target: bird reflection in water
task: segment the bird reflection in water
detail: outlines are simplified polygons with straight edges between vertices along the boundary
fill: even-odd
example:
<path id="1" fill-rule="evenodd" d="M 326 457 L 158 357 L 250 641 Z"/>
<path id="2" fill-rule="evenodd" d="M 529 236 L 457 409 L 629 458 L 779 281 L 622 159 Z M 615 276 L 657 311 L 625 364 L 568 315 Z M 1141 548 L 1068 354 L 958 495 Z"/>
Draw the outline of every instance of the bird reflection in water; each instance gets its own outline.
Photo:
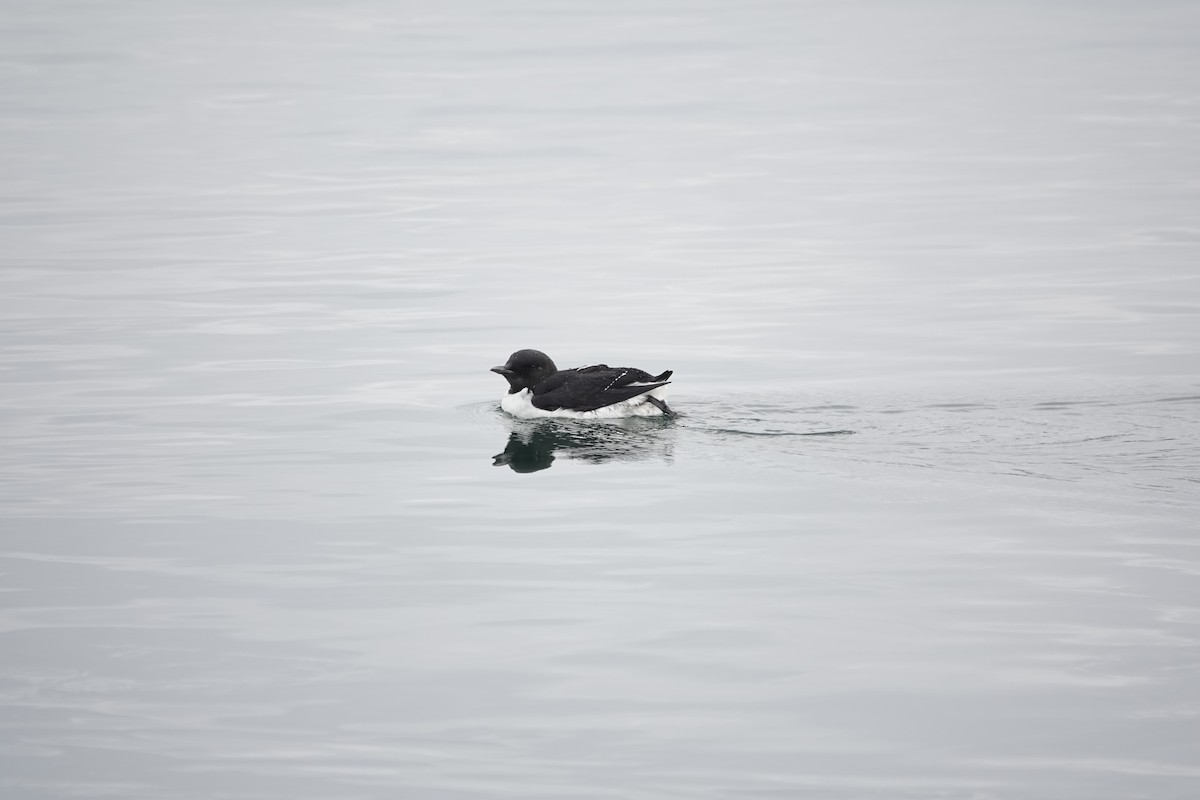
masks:
<path id="1" fill-rule="evenodd" d="M 508 442 L 503 452 L 494 456 L 494 466 L 506 466 L 518 473 L 535 472 L 549 468 L 557 458 L 597 464 L 613 461 L 628 461 L 658 459 L 670 462 L 673 454 L 673 436 L 674 418 L 632 418 L 604 422 L 549 419 L 530 421 L 514 421 Z"/>

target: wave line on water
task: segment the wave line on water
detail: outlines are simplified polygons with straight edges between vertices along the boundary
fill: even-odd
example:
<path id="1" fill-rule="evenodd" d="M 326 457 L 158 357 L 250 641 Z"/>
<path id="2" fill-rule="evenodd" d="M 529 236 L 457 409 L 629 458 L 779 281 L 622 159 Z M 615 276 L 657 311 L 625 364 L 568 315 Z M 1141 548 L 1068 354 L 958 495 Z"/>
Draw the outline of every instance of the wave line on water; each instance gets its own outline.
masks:
<path id="1" fill-rule="evenodd" d="M 708 428 L 704 430 L 715 433 L 757 437 L 779 437 L 798 436 L 802 437 L 848 435 L 855 434 L 856 430 L 844 429 L 818 431 L 805 431 L 801 432 L 789 431 L 765 431 L 761 432 L 722 428 Z"/>

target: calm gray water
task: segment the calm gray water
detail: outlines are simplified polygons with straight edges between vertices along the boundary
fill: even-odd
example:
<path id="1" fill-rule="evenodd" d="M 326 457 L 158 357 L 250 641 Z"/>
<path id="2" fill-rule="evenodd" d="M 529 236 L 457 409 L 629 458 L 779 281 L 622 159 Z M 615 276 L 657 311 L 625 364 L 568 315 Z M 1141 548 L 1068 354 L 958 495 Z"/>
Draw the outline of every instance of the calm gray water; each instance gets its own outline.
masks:
<path id="1" fill-rule="evenodd" d="M 555 2 L 9 1 L 0 10 L 0 794 L 6 798 L 416 798 L 1128 800 L 1197 797 L 1200 771 L 1200 5 L 1187 2 Z M 497 408 L 504 381 L 486 370 L 522 346 L 547 350 L 563 367 L 599 361 L 675 373 L 676 421 L 513 423 Z"/>

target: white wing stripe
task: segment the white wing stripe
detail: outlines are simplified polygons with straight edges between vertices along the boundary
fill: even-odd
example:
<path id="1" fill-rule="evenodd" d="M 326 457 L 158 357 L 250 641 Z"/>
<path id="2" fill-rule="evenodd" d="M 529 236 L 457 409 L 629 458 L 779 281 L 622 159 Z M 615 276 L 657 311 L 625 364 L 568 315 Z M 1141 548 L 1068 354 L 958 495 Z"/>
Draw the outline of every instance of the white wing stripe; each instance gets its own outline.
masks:
<path id="1" fill-rule="evenodd" d="M 605 387 L 601 391 L 606 391 L 611 388 L 615 385 L 627 374 L 628 370 L 624 370 Z"/>

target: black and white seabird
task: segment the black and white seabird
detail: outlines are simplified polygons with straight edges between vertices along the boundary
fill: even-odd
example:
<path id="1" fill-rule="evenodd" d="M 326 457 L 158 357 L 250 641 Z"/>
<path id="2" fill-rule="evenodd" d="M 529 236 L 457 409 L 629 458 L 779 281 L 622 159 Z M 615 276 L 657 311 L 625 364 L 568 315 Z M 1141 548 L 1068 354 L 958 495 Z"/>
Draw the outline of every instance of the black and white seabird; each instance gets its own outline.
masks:
<path id="1" fill-rule="evenodd" d="M 505 364 L 490 369 L 506 378 L 510 388 L 500 403 L 503 410 L 515 417 L 523 419 L 554 417 L 582 419 L 669 415 L 673 413 L 666 403 L 666 387 L 672 374 L 670 370 L 655 376 L 636 368 L 615 368 L 602 364 L 563 370 L 559 370 L 547 355 L 537 350 L 525 349 L 513 353 Z"/>

